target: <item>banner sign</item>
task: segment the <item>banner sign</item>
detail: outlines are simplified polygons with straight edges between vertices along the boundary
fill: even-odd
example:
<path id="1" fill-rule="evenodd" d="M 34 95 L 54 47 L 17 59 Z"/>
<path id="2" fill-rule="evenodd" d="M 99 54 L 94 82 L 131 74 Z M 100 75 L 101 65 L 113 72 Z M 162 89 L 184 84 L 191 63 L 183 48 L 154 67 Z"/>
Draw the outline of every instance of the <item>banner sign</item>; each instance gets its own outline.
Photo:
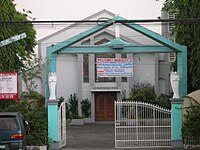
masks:
<path id="1" fill-rule="evenodd" d="M 0 72 L 0 100 L 5 99 L 12 100 L 16 100 L 17 102 L 18 98 L 18 88 L 17 84 L 18 80 L 18 74 L 16 72 L 10 73 L 6 72 L 4 73 Z"/>
<path id="2" fill-rule="evenodd" d="M 131 58 L 98 58 L 96 59 L 97 67 L 97 77 L 132 77 L 133 75 L 133 59 Z"/>

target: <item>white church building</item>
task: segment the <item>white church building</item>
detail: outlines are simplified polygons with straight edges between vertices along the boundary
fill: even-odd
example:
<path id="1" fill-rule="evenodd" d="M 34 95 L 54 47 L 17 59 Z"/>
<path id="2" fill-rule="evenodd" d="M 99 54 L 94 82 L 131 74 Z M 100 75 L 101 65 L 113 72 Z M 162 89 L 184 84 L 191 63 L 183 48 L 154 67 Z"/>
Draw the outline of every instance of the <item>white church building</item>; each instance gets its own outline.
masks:
<path id="1" fill-rule="evenodd" d="M 146 82 L 151 83 L 154 87 L 157 95 L 164 94 L 169 94 L 170 90 L 170 83 L 169 79 L 170 71 L 170 65 L 171 61 L 169 61 L 168 56 L 158 49 L 163 46 L 158 42 L 153 40 L 147 36 L 128 27 L 118 23 L 112 25 L 86 37 L 71 45 L 70 44 L 71 51 L 69 52 L 60 50 L 56 55 L 56 64 L 57 86 L 56 90 L 57 98 L 62 96 L 67 101 L 70 94 L 76 93 L 80 102 L 84 99 L 88 98 L 91 102 L 91 114 L 89 122 L 104 121 L 114 121 L 114 101 L 121 101 L 124 93 L 125 93 L 127 98 L 134 83 L 141 83 Z M 45 60 L 47 67 L 48 63 L 47 54 L 48 47 L 53 47 L 60 43 L 64 44 L 66 40 L 78 35 L 80 35 L 99 23 L 75 23 L 38 41 L 38 54 Z M 97 58 L 124 58 L 124 60 L 132 60 L 132 70 L 129 72 L 133 75 L 123 76 L 99 76 L 97 68 Z M 84 19 L 87 20 L 94 20 L 107 19 L 112 21 L 112 18 L 116 17 L 115 14 L 106 10 L 102 10 Z M 38 80 L 38 91 L 46 96 L 47 86 L 47 78 L 48 76 L 45 69 L 42 76 L 42 80 Z M 113 49 L 111 53 L 109 51 L 101 52 L 96 51 L 92 52 L 91 49 L 94 48 L 94 50 L 102 48 L 109 48 Z M 131 52 L 128 48 L 135 45 L 135 51 Z M 81 116 L 81 110 L 79 105 L 79 113 Z M 127 50 L 121 50 L 126 46 Z M 158 34 L 152 31 L 151 31 L 152 34 Z M 73 52 L 73 48 L 77 50 Z M 144 29 L 149 30 L 143 27 L 141 27 Z M 89 52 L 87 53 L 88 48 Z"/>

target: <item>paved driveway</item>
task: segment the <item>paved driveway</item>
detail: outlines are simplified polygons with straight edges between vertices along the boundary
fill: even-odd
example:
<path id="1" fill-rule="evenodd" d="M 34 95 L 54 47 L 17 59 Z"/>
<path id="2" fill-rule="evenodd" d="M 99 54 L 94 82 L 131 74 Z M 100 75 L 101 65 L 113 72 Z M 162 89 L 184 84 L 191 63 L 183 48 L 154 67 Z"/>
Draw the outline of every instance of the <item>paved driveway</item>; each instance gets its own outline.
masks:
<path id="1" fill-rule="evenodd" d="M 115 143 L 114 138 L 115 140 L 114 131 L 114 124 L 85 124 L 87 125 L 80 126 L 76 126 L 68 125 L 67 128 L 67 145 L 60 150 L 115 150 Z M 119 150 L 128 150 L 126 149 L 116 149 Z M 170 148 L 168 148 L 164 150 L 170 150 Z M 159 148 L 155 150 L 160 150 Z M 150 149 L 146 149 L 144 150 L 148 150 Z"/>
<path id="2" fill-rule="evenodd" d="M 61 149 L 64 150 L 75 150 L 77 149 L 86 150 L 92 149 L 90 150 L 104 149 L 109 150 L 114 149 L 114 124 L 85 124 L 87 125 L 79 126 L 67 126 L 67 145 Z"/>

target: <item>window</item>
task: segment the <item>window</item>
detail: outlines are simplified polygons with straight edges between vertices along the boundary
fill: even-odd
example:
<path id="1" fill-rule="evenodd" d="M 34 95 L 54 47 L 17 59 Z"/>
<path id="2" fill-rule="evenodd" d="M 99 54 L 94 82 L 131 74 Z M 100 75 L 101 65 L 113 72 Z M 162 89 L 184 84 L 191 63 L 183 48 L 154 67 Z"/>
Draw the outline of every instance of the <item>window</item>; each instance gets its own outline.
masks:
<path id="1" fill-rule="evenodd" d="M 83 54 L 83 82 L 88 83 L 89 81 L 89 55 L 87 54 Z"/>
<path id="2" fill-rule="evenodd" d="M 175 62 L 176 58 L 176 53 L 168 53 L 168 62 Z"/>
<path id="3" fill-rule="evenodd" d="M 17 121 L 15 117 L 1 117 L 0 120 L 1 124 L 0 122 L 0 130 L 19 130 L 19 127 Z"/>

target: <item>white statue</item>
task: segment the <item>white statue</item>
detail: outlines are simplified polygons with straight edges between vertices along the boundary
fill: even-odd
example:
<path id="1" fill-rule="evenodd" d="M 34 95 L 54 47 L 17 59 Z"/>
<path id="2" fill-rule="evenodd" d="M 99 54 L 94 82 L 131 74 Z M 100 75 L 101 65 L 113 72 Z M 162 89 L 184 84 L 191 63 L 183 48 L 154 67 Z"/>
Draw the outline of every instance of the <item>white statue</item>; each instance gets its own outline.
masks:
<path id="1" fill-rule="evenodd" d="M 49 100 L 56 100 L 56 87 L 57 77 L 55 72 L 51 72 L 53 73 L 49 73 L 48 80 L 49 78 L 49 87 L 50 95 Z"/>
<path id="2" fill-rule="evenodd" d="M 174 72 L 172 71 L 170 75 L 170 80 L 173 92 L 173 98 L 176 98 L 174 99 L 178 98 L 177 99 L 180 98 L 179 93 L 179 86 L 180 76 L 179 72 Z"/>

